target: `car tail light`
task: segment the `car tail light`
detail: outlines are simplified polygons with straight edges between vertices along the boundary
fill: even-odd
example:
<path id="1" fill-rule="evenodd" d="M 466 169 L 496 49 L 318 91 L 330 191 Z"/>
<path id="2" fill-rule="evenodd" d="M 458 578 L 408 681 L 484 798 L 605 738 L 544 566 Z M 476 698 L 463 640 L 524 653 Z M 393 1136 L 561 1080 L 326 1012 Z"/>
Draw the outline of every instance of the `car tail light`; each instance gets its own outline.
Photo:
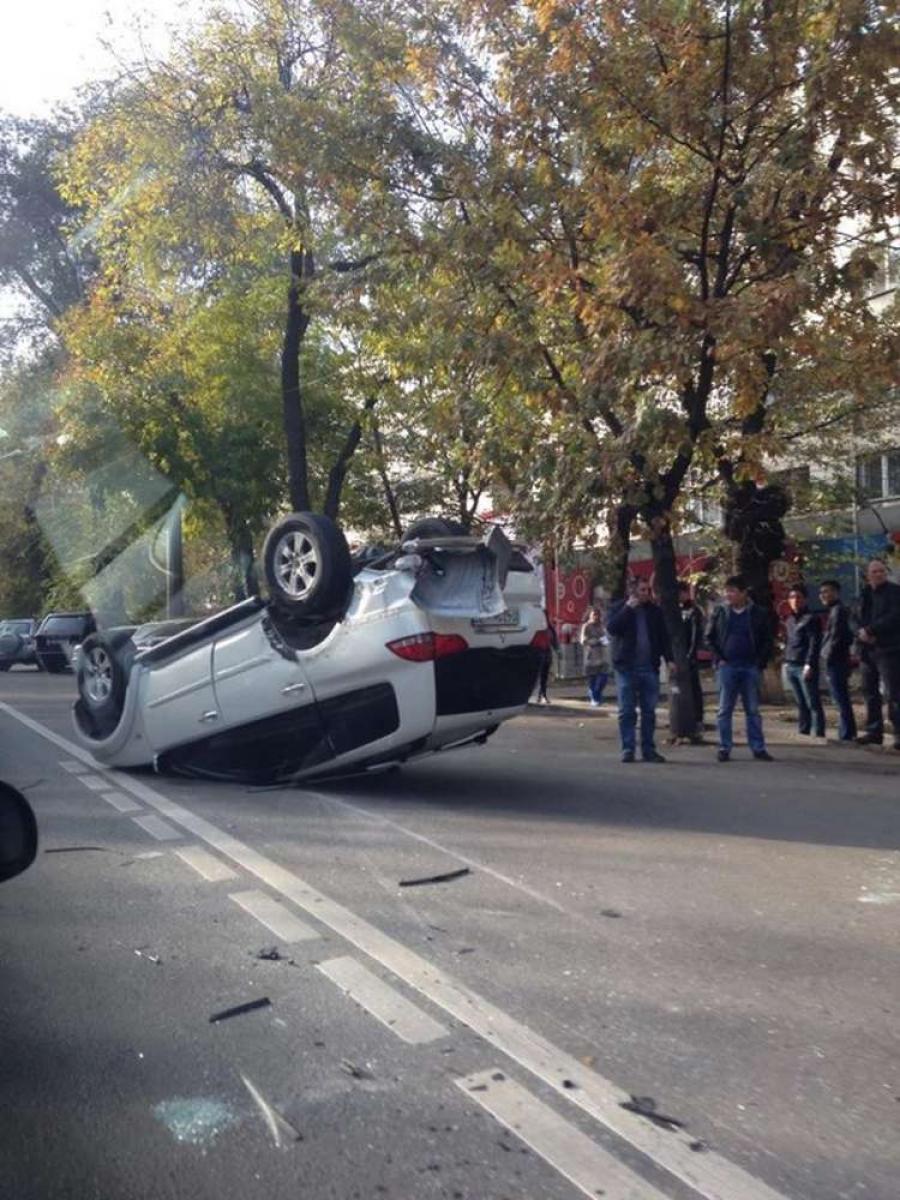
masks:
<path id="1" fill-rule="evenodd" d="M 468 644 L 462 636 L 455 634 L 438 634 L 427 632 L 412 635 L 387 643 L 386 648 L 402 659 L 413 662 L 426 662 L 445 657 L 468 649 Z"/>
<path id="2" fill-rule="evenodd" d="M 551 636 L 549 628 L 545 628 L 535 633 L 531 641 L 531 646 L 540 650 L 545 651 L 551 648 Z"/>

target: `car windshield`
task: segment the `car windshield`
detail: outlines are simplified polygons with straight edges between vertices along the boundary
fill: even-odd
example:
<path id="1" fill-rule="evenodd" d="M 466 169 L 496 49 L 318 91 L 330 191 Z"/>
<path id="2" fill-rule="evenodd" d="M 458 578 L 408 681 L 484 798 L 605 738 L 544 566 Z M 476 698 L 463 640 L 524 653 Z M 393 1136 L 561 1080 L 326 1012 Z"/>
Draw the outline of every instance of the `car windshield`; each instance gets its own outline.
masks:
<path id="1" fill-rule="evenodd" d="M 24 793 L 36 814 L 41 846 L 31 869 L 0 882 L 0 1200 L 900 1200 L 900 0 L 9 0 L 0 23 L 0 618 L 0 877 L 4 876 L 4 781 Z"/>

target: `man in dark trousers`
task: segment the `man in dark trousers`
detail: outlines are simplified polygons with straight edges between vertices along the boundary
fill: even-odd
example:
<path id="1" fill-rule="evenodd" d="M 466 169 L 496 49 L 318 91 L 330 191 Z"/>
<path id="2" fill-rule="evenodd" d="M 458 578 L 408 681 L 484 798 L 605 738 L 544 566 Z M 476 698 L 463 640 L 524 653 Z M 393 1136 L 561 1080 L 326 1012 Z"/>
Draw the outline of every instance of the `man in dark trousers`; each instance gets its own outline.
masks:
<path id="1" fill-rule="evenodd" d="M 644 762 L 660 763 L 666 761 L 655 748 L 656 707 L 659 697 L 659 666 L 663 658 L 674 669 L 671 646 L 662 611 L 652 600 L 648 581 L 639 580 L 632 586 L 628 599 L 613 608 L 607 622 L 607 631 L 612 639 L 612 659 L 617 682 L 619 709 L 618 717 L 623 763 L 635 762 L 637 719 L 638 706 L 640 711 L 642 757 Z"/>
<path id="2" fill-rule="evenodd" d="M 848 609 L 841 601 L 841 584 L 836 580 L 824 580 L 820 586 L 820 599 L 826 610 L 826 619 L 822 645 L 822 655 L 830 692 L 839 715 L 838 736 L 841 741 L 853 741 L 858 733 L 849 690 L 853 637 Z"/>
<path id="3" fill-rule="evenodd" d="M 703 643 L 703 617 L 699 608 L 693 601 L 691 584 L 683 579 L 678 586 L 678 593 L 686 646 L 688 669 L 688 681 L 693 703 L 694 727 L 690 740 L 697 745 L 703 741 L 703 695 L 698 656 Z"/>
<path id="4" fill-rule="evenodd" d="M 803 735 L 813 734 L 818 738 L 825 738 L 825 716 L 820 693 L 820 660 L 822 641 L 822 624 L 819 615 L 809 611 L 805 588 L 795 584 L 789 589 L 788 602 L 791 611 L 785 622 L 785 643 L 783 673 L 785 690 L 793 693 L 798 711 L 798 731 Z"/>
<path id="5" fill-rule="evenodd" d="M 762 761 L 773 761 L 765 745 L 760 708 L 760 677 L 772 654 L 773 638 L 768 613 L 750 600 L 746 582 L 742 576 L 737 575 L 725 580 L 725 602 L 715 610 L 707 630 L 707 642 L 714 655 L 718 670 L 719 692 L 719 707 L 717 718 L 719 741 L 718 760 L 723 763 L 730 760 L 733 743 L 733 714 L 737 699 L 741 698 L 746 717 L 748 743 L 755 759 Z"/>
<path id="6" fill-rule="evenodd" d="M 872 559 L 867 567 L 867 584 L 861 595 L 858 639 L 862 649 L 861 664 L 862 684 L 867 706 L 866 732 L 857 740 L 863 744 L 882 744 L 884 733 L 882 701 L 878 679 L 883 683 L 888 703 L 888 713 L 893 729 L 893 747 L 900 751 L 900 585 L 889 581 L 887 565 L 881 559 Z"/>

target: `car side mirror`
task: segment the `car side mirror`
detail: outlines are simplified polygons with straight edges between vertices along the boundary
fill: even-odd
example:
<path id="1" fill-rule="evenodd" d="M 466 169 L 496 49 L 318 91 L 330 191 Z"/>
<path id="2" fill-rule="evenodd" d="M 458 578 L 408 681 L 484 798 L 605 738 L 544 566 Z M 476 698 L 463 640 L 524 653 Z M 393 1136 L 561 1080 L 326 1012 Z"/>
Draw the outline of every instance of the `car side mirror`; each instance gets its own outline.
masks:
<path id="1" fill-rule="evenodd" d="M 0 882 L 10 879 L 26 870 L 35 861 L 38 845 L 38 835 L 36 819 L 28 801 L 19 791 L 7 784 L 0 782 Z"/>

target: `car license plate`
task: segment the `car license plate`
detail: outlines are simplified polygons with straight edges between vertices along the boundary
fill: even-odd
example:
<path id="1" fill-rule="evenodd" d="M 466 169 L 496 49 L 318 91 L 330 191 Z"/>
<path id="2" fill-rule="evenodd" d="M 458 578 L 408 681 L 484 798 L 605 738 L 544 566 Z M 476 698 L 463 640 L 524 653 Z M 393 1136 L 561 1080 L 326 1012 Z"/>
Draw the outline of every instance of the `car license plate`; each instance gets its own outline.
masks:
<path id="1" fill-rule="evenodd" d="M 518 609 L 508 609 L 492 617 L 472 619 L 471 625 L 478 632 L 487 632 L 520 627 L 520 613 Z"/>

